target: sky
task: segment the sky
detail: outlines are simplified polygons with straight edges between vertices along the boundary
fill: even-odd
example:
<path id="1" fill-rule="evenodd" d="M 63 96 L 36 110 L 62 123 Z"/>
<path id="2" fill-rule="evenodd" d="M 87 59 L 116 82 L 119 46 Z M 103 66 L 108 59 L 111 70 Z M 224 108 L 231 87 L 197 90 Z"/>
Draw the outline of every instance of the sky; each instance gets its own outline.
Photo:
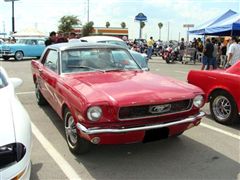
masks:
<path id="1" fill-rule="evenodd" d="M 142 32 L 142 38 L 148 39 L 151 35 L 156 40 L 160 38 L 165 41 L 169 39 L 176 40 L 187 37 L 187 28 L 182 27 L 185 24 L 194 24 L 195 27 L 207 21 L 224 13 L 230 9 L 237 12 L 240 12 L 240 0 L 23 0 L 19 0 L 14 3 L 15 30 L 19 31 L 29 27 L 34 27 L 45 33 L 47 35 L 52 31 L 57 31 L 60 18 L 66 15 L 76 15 L 83 25 L 87 22 L 89 11 L 89 21 L 93 21 L 95 27 L 105 27 L 106 22 L 110 21 L 110 27 L 120 27 L 121 22 L 125 22 L 129 31 L 129 39 L 139 38 L 139 22 L 134 21 L 135 16 L 139 13 L 143 13 L 147 18 L 146 24 Z M 12 29 L 12 3 L 4 0 L 0 0 L 0 32 L 4 32 L 9 33 Z M 164 24 L 160 32 L 159 30 L 158 24 L 160 22 Z M 89 9 L 88 6 L 88 1 L 89 1 Z"/>

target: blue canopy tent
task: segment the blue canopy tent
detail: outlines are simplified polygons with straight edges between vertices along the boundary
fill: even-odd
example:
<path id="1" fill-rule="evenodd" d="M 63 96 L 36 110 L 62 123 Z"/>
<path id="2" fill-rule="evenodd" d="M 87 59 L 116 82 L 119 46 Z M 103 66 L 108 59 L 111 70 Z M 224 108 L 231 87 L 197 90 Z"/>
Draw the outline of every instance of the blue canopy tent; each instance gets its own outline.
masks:
<path id="1" fill-rule="evenodd" d="M 239 36 L 240 34 L 240 14 L 236 14 L 232 16 L 231 16 L 228 18 L 224 19 L 224 20 L 214 24 L 215 25 L 210 26 L 205 29 L 205 34 L 208 35 L 228 36 Z"/>
<path id="2" fill-rule="evenodd" d="M 201 35 L 205 35 L 206 33 L 206 28 L 214 25 L 215 24 L 220 22 L 236 14 L 237 14 L 237 12 L 230 10 L 228 10 L 228 11 L 221 15 L 210 20 L 209 20 L 203 24 L 189 31 L 188 32 L 192 34 Z"/>

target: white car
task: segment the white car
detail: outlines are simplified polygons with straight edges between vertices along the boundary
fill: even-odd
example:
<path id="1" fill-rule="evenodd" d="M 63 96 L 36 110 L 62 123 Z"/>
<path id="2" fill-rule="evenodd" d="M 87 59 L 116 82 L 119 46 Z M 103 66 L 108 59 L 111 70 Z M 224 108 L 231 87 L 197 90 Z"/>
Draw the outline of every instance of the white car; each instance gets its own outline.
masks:
<path id="1" fill-rule="evenodd" d="M 15 88 L 22 84 L 22 80 L 18 78 L 9 78 L 4 68 L 0 66 L 0 103 L 1 115 L 0 122 L 1 120 L 0 133 L 0 179 L 30 179 L 31 166 L 30 155 L 31 155 L 32 139 L 31 122 L 28 114 L 18 99 L 15 93 Z"/>
<path id="2" fill-rule="evenodd" d="M 110 36 L 88 36 L 80 38 L 80 41 L 83 42 L 100 43 L 114 44 L 117 45 L 124 47 L 128 49 L 128 47 L 126 43 L 121 39 L 116 37 Z M 137 63 L 145 70 L 149 70 L 148 65 L 147 55 L 146 54 L 142 54 L 132 50 L 129 50 L 129 51 Z"/>

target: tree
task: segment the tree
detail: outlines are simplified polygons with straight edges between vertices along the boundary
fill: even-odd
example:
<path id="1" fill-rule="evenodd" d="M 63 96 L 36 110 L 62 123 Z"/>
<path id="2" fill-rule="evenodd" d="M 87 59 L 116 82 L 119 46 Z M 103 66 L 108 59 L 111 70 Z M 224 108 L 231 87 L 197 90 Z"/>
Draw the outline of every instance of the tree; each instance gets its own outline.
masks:
<path id="1" fill-rule="evenodd" d="M 142 30 L 145 26 L 145 23 L 146 22 L 142 21 L 140 23 L 140 27 Z"/>
<path id="2" fill-rule="evenodd" d="M 111 23 L 107 21 L 105 26 L 107 27 L 105 28 L 109 28 L 110 24 Z"/>
<path id="3" fill-rule="evenodd" d="M 161 40 L 161 28 L 163 27 L 163 23 L 159 22 L 158 24 L 159 30 L 159 40 Z"/>
<path id="4" fill-rule="evenodd" d="M 70 32 L 74 29 L 73 27 L 74 25 L 78 25 L 80 24 L 80 20 L 76 17 L 78 16 L 63 16 L 59 21 L 60 25 L 59 23 L 58 29 L 59 31 L 66 32 Z"/>
<path id="5" fill-rule="evenodd" d="M 126 24 L 127 23 L 123 22 L 122 21 L 121 26 L 123 29 L 126 28 Z"/>
<path id="6" fill-rule="evenodd" d="M 142 34 L 142 30 L 145 26 L 145 22 L 144 21 L 140 21 L 140 33 L 139 38 L 141 38 Z"/>
<path id="7" fill-rule="evenodd" d="M 94 30 L 93 25 L 94 25 L 93 21 L 91 21 L 87 23 L 83 26 L 82 31 L 82 36 L 84 37 L 85 36 L 89 36 Z"/>

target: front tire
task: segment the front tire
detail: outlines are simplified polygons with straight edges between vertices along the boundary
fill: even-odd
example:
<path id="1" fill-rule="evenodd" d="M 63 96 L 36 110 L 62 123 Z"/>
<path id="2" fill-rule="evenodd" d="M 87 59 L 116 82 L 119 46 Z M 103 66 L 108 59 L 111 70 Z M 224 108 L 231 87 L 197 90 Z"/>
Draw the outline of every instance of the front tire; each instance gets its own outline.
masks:
<path id="1" fill-rule="evenodd" d="M 80 137 L 77 131 L 77 128 L 74 119 L 72 115 L 68 109 L 66 109 L 64 113 L 64 118 L 65 130 L 66 140 L 69 148 L 71 152 L 75 155 L 77 155 L 85 153 L 89 151 L 91 146 L 91 143 L 88 141 Z"/>
<path id="2" fill-rule="evenodd" d="M 35 88 L 35 92 L 37 103 L 37 104 L 41 106 L 46 105 L 48 104 L 46 100 L 42 94 L 39 88 L 39 84 L 37 83 L 36 82 Z"/>
<path id="3" fill-rule="evenodd" d="M 6 56 L 1 57 L 3 58 L 3 60 L 7 61 L 8 59 L 9 61 L 10 57 Z"/>
<path id="4" fill-rule="evenodd" d="M 218 91 L 213 94 L 210 100 L 210 110 L 214 120 L 222 124 L 227 125 L 233 124 L 233 122 L 239 118 L 238 113 L 237 107 L 236 103 L 231 95 L 225 91 Z"/>
<path id="5" fill-rule="evenodd" d="M 15 57 L 15 60 L 19 61 L 23 59 L 24 55 L 22 51 L 17 51 L 15 54 L 14 59 Z"/>

